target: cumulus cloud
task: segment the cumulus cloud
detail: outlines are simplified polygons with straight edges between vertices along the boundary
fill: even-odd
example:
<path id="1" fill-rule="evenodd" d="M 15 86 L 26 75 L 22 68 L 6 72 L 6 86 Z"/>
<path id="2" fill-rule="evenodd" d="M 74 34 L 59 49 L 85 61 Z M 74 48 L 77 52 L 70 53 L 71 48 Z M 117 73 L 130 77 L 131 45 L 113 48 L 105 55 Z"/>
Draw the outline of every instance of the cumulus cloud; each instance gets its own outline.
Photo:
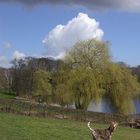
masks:
<path id="1" fill-rule="evenodd" d="M 100 40 L 102 39 L 104 32 L 100 29 L 99 24 L 94 18 L 90 18 L 87 14 L 81 13 L 79 13 L 78 16 L 69 21 L 66 25 L 58 25 L 53 29 L 52 29 L 42 42 L 43 42 L 46 47 L 47 51 L 48 52 L 46 52 L 48 56 L 59 57 L 63 57 L 66 50 L 67 50 L 71 47 L 77 42 L 83 40 L 87 40 L 93 38 Z"/>
<path id="2" fill-rule="evenodd" d="M 15 51 L 13 54 L 13 59 L 18 59 L 16 60 L 23 59 L 25 58 L 25 54 L 18 51 Z"/>
<path id="3" fill-rule="evenodd" d="M 140 11 L 140 0 L 66 0 L 68 1 L 64 0 L 0 0 L 0 2 L 7 3 L 5 2 L 10 3 L 18 3 L 23 4 L 27 6 L 34 6 L 43 4 L 60 5 L 66 5 L 68 6 L 73 5 L 85 7 L 93 10 L 110 9 L 118 9 L 130 11 L 131 10 L 136 11 Z"/>

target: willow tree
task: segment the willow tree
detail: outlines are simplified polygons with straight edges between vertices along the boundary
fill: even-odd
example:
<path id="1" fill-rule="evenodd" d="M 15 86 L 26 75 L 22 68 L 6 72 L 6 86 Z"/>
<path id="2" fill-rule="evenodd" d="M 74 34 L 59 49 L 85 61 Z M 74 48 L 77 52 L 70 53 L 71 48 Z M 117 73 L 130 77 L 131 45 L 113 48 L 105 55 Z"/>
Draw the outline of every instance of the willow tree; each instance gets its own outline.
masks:
<path id="1" fill-rule="evenodd" d="M 61 76 L 57 78 L 59 82 L 56 87 L 56 92 L 62 100 L 66 103 L 75 103 L 76 108 L 79 109 L 86 109 L 91 101 L 97 101 L 104 96 L 107 96 L 112 102 L 116 108 L 116 111 L 120 113 L 127 114 L 133 111 L 133 107 L 132 98 L 135 97 L 138 93 L 139 89 L 139 85 L 137 81 L 137 78 L 131 74 L 131 70 L 130 72 L 126 67 L 122 67 L 112 62 L 109 51 L 108 44 L 108 43 L 91 39 L 92 40 L 84 41 L 76 43 L 74 47 L 68 51 L 64 60 L 67 70 L 63 69 L 61 72 Z"/>
<path id="2" fill-rule="evenodd" d="M 41 70 L 37 70 L 39 71 L 35 71 L 33 75 L 33 87 L 32 92 L 33 90 L 32 94 L 33 96 L 38 97 L 41 99 L 44 99 L 42 100 L 47 101 L 47 96 L 48 98 L 50 94 L 51 96 L 51 90 L 52 92 L 50 81 L 50 75 L 47 71 Z"/>
<path id="3" fill-rule="evenodd" d="M 61 75 L 61 82 L 60 80 L 56 90 L 58 95 L 60 96 L 64 103 L 70 104 L 74 103 L 77 110 L 78 109 L 87 109 L 88 106 L 91 101 L 93 100 L 97 102 L 103 95 L 104 94 L 104 90 L 102 89 L 100 84 L 101 82 L 101 77 L 99 77 L 98 73 L 94 72 L 90 69 L 85 69 L 85 67 L 79 67 L 70 71 L 66 74 L 67 73 Z"/>
<path id="4" fill-rule="evenodd" d="M 65 57 L 64 61 L 67 66 L 67 70 L 69 67 L 69 71 L 67 71 L 63 70 L 61 77 L 58 81 L 59 81 L 56 89 L 57 94 L 62 98 L 64 102 L 70 103 L 74 103 L 76 108 L 79 109 L 86 109 L 92 100 L 97 101 L 103 96 L 104 90 L 102 87 L 103 81 L 103 77 L 102 73 L 105 68 L 107 67 L 108 63 L 110 63 L 110 57 L 108 49 L 108 44 L 105 42 L 98 41 L 91 39 L 93 40 L 84 41 L 76 43 L 74 47 L 70 50 L 67 53 Z"/>
<path id="5" fill-rule="evenodd" d="M 106 85 L 106 96 L 109 97 L 116 108 L 117 112 L 121 113 L 126 114 L 132 113 L 134 111 L 134 107 L 132 99 L 138 95 L 140 90 L 140 86 L 137 80 L 137 77 L 132 75 L 131 71 L 125 67 L 120 67 L 119 65 L 111 63 L 108 68 L 104 71 L 106 82 L 105 87 Z"/>
<path id="6" fill-rule="evenodd" d="M 82 66 L 82 67 L 84 66 L 91 69 L 96 70 L 98 69 L 98 71 L 105 68 L 111 60 L 110 54 L 109 51 L 108 42 L 93 40 L 95 39 L 90 39 L 92 40 L 85 41 L 81 41 L 75 44 L 73 48 L 67 52 L 67 53 L 64 60 L 65 62 L 66 63 L 70 65 L 70 63 L 72 67 Z"/>

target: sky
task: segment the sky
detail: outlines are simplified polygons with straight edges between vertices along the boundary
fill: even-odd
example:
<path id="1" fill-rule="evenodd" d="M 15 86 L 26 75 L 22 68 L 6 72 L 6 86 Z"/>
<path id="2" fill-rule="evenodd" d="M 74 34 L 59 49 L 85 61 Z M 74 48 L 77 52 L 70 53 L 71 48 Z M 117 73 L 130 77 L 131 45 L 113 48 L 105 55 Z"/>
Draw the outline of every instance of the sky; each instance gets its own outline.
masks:
<path id="1" fill-rule="evenodd" d="M 70 1 L 62 0 L 0 0 L 0 66 L 5 67 L 11 66 L 8 63 L 13 59 L 18 59 L 23 58 L 28 56 L 39 57 L 47 57 L 62 58 L 67 50 L 73 46 L 77 41 L 90 39 L 93 38 L 110 42 L 110 52 L 112 57 L 115 62 L 122 61 L 131 66 L 135 66 L 140 65 L 140 4 L 140 0 L 119 0 L 115 1 L 109 0 L 90 0 L 85 1 L 81 0 L 68 0 Z"/>

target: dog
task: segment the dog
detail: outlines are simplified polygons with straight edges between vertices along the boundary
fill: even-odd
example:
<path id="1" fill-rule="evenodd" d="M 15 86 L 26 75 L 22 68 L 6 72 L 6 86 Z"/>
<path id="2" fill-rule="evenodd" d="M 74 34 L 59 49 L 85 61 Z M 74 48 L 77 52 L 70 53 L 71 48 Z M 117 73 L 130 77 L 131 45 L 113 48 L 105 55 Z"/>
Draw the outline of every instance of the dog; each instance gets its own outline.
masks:
<path id="1" fill-rule="evenodd" d="M 93 140 L 111 140 L 113 132 L 115 131 L 118 125 L 118 123 L 116 122 L 111 122 L 110 126 L 108 128 L 104 129 L 92 129 L 90 126 L 90 122 L 88 122 L 88 127 L 89 129 L 92 133 Z"/>

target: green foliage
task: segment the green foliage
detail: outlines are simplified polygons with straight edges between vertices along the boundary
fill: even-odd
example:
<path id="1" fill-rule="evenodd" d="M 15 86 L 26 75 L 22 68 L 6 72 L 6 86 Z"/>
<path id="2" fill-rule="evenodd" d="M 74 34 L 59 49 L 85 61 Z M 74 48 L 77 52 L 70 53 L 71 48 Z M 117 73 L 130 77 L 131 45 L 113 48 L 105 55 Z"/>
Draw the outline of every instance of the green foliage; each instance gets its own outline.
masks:
<path id="1" fill-rule="evenodd" d="M 71 91 L 70 91 L 68 86 L 67 83 L 70 79 L 71 78 L 70 76 L 70 72 L 72 72 L 68 69 L 62 69 L 57 72 L 53 73 L 52 78 L 52 83 L 53 93 L 51 93 L 55 95 L 56 102 L 55 100 L 55 102 L 61 104 L 61 105 L 65 105 L 71 103 L 72 103 L 71 97 L 70 99 L 67 95 L 70 95 L 71 93 Z"/>
<path id="2" fill-rule="evenodd" d="M 103 91 L 100 86 L 100 79 L 99 75 L 97 80 L 97 73 L 94 71 L 90 69 L 86 69 L 83 67 L 78 67 L 80 68 L 70 70 L 69 73 L 61 72 L 62 75 L 61 76 L 62 79 L 59 80 L 58 85 L 56 91 L 58 95 L 62 98 L 64 102 L 69 103 L 75 103 L 76 108 L 79 109 L 87 109 L 87 108 L 89 104 L 92 100 L 97 101 L 99 100 L 103 93 Z"/>
<path id="3" fill-rule="evenodd" d="M 47 71 L 41 70 L 37 70 L 39 71 L 35 71 L 33 75 L 33 95 L 35 96 L 42 95 L 40 96 L 46 95 L 50 95 L 51 93 L 51 85 L 49 81 L 50 79 L 50 75 Z"/>
<path id="4" fill-rule="evenodd" d="M 98 102 L 103 96 L 107 96 L 112 102 L 116 108 L 119 113 L 127 114 L 133 112 L 134 109 L 132 101 L 133 97 L 137 96 L 140 91 L 140 86 L 137 81 L 137 78 L 130 73 L 132 72 L 128 70 L 127 65 L 121 62 L 118 65 L 112 62 L 109 51 L 108 43 L 103 41 L 99 41 L 93 39 L 85 41 L 81 41 L 75 44 L 72 49 L 67 52 L 65 57 L 63 61 L 55 61 L 43 58 L 39 59 L 31 58 L 30 57 L 23 60 L 17 60 L 13 61 L 13 69 L 0 69 L 0 90 L 10 92 L 15 91 L 16 95 L 21 96 L 27 95 L 28 97 L 35 96 L 46 100 L 54 101 L 62 105 L 71 104 L 75 104 L 76 109 L 87 109 L 88 105 L 93 101 Z"/>
<path id="5" fill-rule="evenodd" d="M 128 70 L 127 67 L 123 67 L 112 62 L 110 56 L 108 48 L 108 44 L 105 42 L 97 41 L 92 39 L 87 41 L 82 42 L 78 42 L 72 49 L 68 51 L 64 60 L 65 64 L 59 72 L 60 75 L 58 76 L 57 81 L 56 91 L 57 95 L 61 98 L 64 103 L 66 103 L 70 104 L 75 103 L 75 107 L 78 109 L 87 109 L 87 108 L 91 101 L 96 101 L 96 102 L 104 96 L 105 96 L 109 97 L 116 108 L 117 112 L 125 114 L 131 113 L 135 110 L 134 109 L 132 101 L 132 98 L 138 95 L 139 88 L 140 86 L 137 81 L 137 78 L 130 73 L 132 72 Z"/>
<path id="6" fill-rule="evenodd" d="M 67 52 L 66 56 L 64 61 L 70 65 L 70 64 L 74 66 L 84 66 L 93 69 L 98 69 L 103 68 L 107 66 L 108 62 L 110 62 L 110 55 L 108 47 L 108 43 L 107 42 L 99 41 L 92 39 L 91 40 L 83 41 L 76 43 L 72 49 Z"/>
<path id="7" fill-rule="evenodd" d="M 61 70 L 60 75 L 61 75 L 58 79 L 56 90 L 57 94 L 61 97 L 64 102 L 69 103 L 75 103 L 75 107 L 78 109 L 87 109 L 88 106 L 91 101 L 97 101 L 103 96 L 104 90 L 102 87 L 103 81 L 103 77 L 102 72 L 107 66 L 110 61 L 110 57 L 108 49 L 107 44 L 106 42 L 97 41 L 92 39 L 87 41 L 79 42 L 68 52 L 64 60 L 65 64 Z"/>
<path id="8" fill-rule="evenodd" d="M 112 62 L 108 68 L 104 74 L 105 74 L 106 82 L 106 94 L 112 101 L 112 102 L 116 107 L 118 112 L 125 114 L 132 113 L 134 110 L 134 108 L 132 100 L 133 97 L 137 96 L 140 90 L 139 89 L 140 86 L 138 82 L 137 83 L 137 78 L 131 74 L 131 71 L 126 68 L 123 68 L 116 64 L 113 64 Z"/>

